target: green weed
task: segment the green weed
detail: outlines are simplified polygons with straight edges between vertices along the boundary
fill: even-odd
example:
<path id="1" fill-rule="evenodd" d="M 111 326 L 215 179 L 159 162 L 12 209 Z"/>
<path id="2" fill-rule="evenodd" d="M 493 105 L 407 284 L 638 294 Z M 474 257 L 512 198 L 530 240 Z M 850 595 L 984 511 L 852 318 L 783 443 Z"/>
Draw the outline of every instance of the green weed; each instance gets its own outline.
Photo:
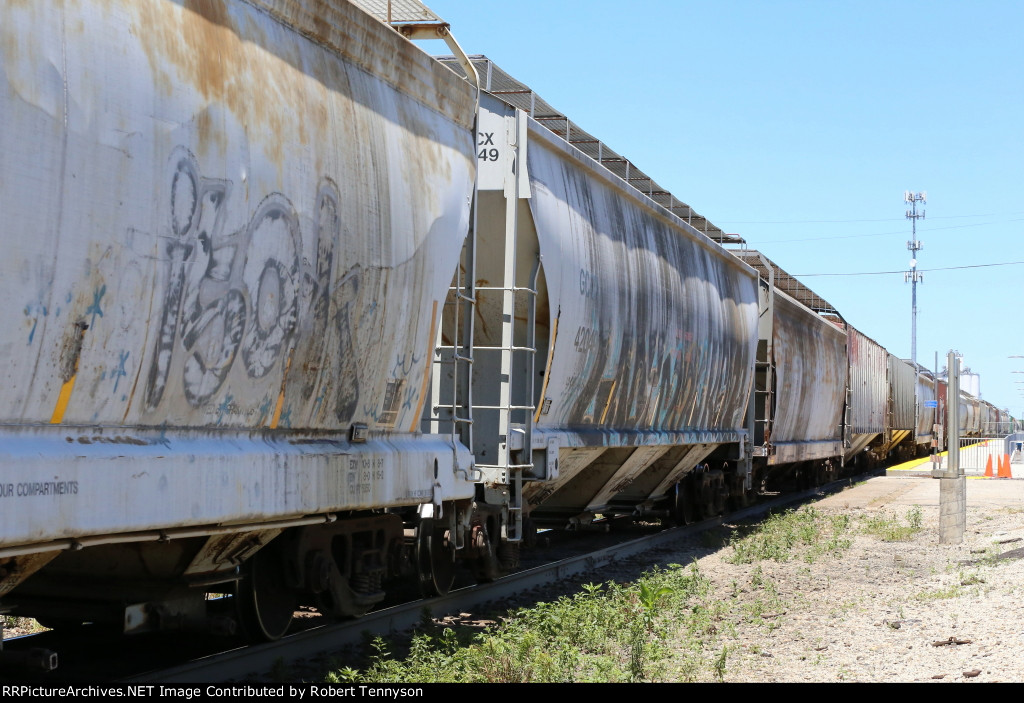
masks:
<path id="1" fill-rule="evenodd" d="M 364 669 L 338 668 L 327 677 L 331 682 L 465 682 L 488 683 L 523 682 L 629 682 L 665 680 L 668 661 L 684 662 L 682 669 L 672 673 L 672 679 L 699 680 L 724 676 L 728 652 L 717 640 L 724 633 L 736 633 L 729 619 L 728 590 L 720 601 L 708 580 L 697 568 L 674 565 L 649 571 L 631 584 L 587 584 L 578 594 L 508 613 L 501 623 L 485 631 L 461 632 L 452 627 L 422 626 L 403 652 L 381 638 L 373 639 L 367 664 Z"/>
<path id="2" fill-rule="evenodd" d="M 951 584 L 948 586 L 932 591 L 923 591 L 914 595 L 914 598 L 919 601 L 927 602 L 935 600 L 942 600 L 956 598 L 963 594 L 963 587 L 959 584 Z"/>
<path id="3" fill-rule="evenodd" d="M 866 518 L 863 529 L 864 533 L 875 536 L 882 540 L 889 542 L 911 540 L 922 528 L 923 518 L 920 506 L 914 506 L 905 516 L 903 521 L 897 516 L 881 512 Z"/>
<path id="4" fill-rule="evenodd" d="M 746 535 L 732 541 L 733 553 L 728 561 L 737 564 L 752 563 L 764 560 L 783 562 L 798 557 L 810 563 L 827 554 L 838 555 L 850 547 L 852 540 L 846 535 L 849 530 L 849 517 L 845 515 L 826 516 L 811 506 L 801 509 L 773 515 Z"/>

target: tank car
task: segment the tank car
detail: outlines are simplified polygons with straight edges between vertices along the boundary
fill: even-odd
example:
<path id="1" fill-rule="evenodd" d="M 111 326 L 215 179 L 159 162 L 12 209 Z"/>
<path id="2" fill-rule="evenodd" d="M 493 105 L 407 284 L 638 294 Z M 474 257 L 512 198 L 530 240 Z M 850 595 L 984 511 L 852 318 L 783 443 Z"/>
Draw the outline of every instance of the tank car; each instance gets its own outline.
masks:
<path id="1" fill-rule="evenodd" d="M 381 600 L 386 577 L 418 571 L 443 586 L 458 536 L 466 532 L 476 485 L 469 450 L 448 435 L 419 432 L 434 364 L 435 332 L 469 224 L 475 174 L 473 131 L 476 91 L 388 27 L 343 0 L 308 3 L 289 0 L 85 0 L 73 3 L 43 0 L 0 7 L 0 106 L 2 293 L 13 304 L 0 312 L 6 362 L 0 400 L 0 605 L 49 625 L 103 621 L 127 630 L 228 625 L 207 620 L 203 593 L 236 591 L 243 625 L 250 634 L 273 638 L 285 631 L 298 598 L 341 616 L 363 612 Z"/>

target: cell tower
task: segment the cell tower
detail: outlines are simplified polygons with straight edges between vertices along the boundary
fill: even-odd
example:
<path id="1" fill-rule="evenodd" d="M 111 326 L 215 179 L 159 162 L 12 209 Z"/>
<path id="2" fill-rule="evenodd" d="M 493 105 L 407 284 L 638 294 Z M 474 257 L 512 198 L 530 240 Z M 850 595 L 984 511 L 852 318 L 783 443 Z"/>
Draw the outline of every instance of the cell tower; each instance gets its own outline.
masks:
<path id="1" fill-rule="evenodd" d="M 917 271 L 917 252 L 923 249 L 921 242 L 916 239 L 916 220 L 925 218 L 925 212 L 923 208 L 919 214 L 917 208 L 918 203 L 926 204 L 926 192 L 912 192 L 908 190 L 904 194 L 905 202 L 912 207 L 906 211 L 906 217 L 912 221 L 912 240 L 907 243 L 907 248 L 911 251 L 910 270 L 905 273 L 905 282 L 912 282 L 912 325 L 911 358 L 915 373 L 915 379 L 919 376 L 916 353 L 917 337 L 916 331 L 917 325 L 917 284 L 919 280 L 923 281 L 923 275 Z M 915 409 L 915 437 L 917 430 L 919 394 L 917 379 L 914 385 Z"/>

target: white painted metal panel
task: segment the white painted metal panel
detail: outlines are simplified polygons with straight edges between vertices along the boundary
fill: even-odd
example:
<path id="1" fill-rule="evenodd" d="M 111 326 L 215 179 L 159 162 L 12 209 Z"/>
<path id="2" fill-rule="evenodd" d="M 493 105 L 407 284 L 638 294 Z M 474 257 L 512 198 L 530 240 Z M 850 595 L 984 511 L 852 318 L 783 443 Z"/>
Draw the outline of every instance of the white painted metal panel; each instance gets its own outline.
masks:
<path id="1" fill-rule="evenodd" d="M 888 355 L 885 349 L 865 335 L 847 324 L 847 344 L 850 368 L 850 396 L 851 410 L 849 420 L 852 432 L 856 434 L 877 434 L 885 431 L 888 388 L 887 379 Z"/>
<path id="2" fill-rule="evenodd" d="M 434 465 L 450 467 L 456 450 L 464 470 L 472 463 L 468 450 L 439 437 L 390 436 L 355 445 L 342 440 L 299 438 L 278 433 L 265 434 L 190 432 L 171 437 L 155 432 L 135 432 L 130 438 L 102 432 L 54 438 L 50 432 L 26 430 L 0 440 L 0 547 L 54 540 L 193 526 L 213 526 L 392 505 L 414 505 L 467 496 L 452 471 L 440 472 L 435 482 Z"/>
<path id="3" fill-rule="evenodd" d="M 742 436 L 756 350 L 757 291 L 754 271 L 693 230 L 656 209 L 595 164 L 551 136 L 541 127 L 531 124 L 529 169 L 532 187 L 531 208 L 539 239 L 552 319 L 557 328 L 538 423 L 539 432 L 567 430 L 566 442 L 625 445 L 655 443 L 628 437 L 634 434 L 689 433 L 692 441 L 735 441 Z"/>
<path id="4" fill-rule="evenodd" d="M 888 354 L 888 363 L 889 385 L 892 411 L 892 430 L 909 430 L 914 427 L 915 415 L 915 376 L 914 367 L 892 354 Z"/>
<path id="5" fill-rule="evenodd" d="M 774 291 L 773 349 L 776 378 L 775 405 L 770 441 L 777 449 L 772 463 L 787 463 L 794 461 L 835 456 L 840 453 L 841 425 L 847 376 L 846 334 L 842 329 L 824 319 L 780 291 Z"/>
<path id="6" fill-rule="evenodd" d="M 93 529 L 140 529 L 154 520 L 184 524 L 357 507 L 415 504 L 437 494 L 431 457 L 437 456 L 436 440 L 415 440 L 439 312 L 467 230 L 474 169 L 472 89 L 387 27 L 342 0 L 125 0 L 68 2 L 5 3 L 0 10 L 0 115 L 0 237 L 5 251 L 0 288 L 9 305 L 0 310 L 5 365 L 0 397 L 2 483 L 78 482 L 79 492 L 34 502 L 54 535 Z M 308 501 L 271 493 L 245 501 L 230 491 L 207 491 L 202 509 L 192 510 L 194 491 L 219 485 L 211 476 L 270 485 L 294 480 L 325 487 L 338 477 L 348 453 L 361 453 L 390 473 L 365 496 L 331 489 Z M 272 455 L 284 446 L 247 432 L 270 430 L 309 444 L 291 461 Z M 344 448 L 348 429 L 363 422 L 382 443 Z M 447 447 L 447 471 L 469 464 L 465 451 Z M 465 471 L 450 498 L 473 495 Z M 92 434 L 120 438 L 112 445 L 79 443 Z M 122 495 L 102 517 L 100 494 Z M 318 457 L 307 449 L 326 436 L 333 443 Z M 44 536 L 28 523 L 15 532 Z M 212 444 L 195 450 L 197 432 Z M 167 493 L 158 491 L 161 476 L 171 481 Z M 162 428 L 157 442 L 146 428 Z"/>

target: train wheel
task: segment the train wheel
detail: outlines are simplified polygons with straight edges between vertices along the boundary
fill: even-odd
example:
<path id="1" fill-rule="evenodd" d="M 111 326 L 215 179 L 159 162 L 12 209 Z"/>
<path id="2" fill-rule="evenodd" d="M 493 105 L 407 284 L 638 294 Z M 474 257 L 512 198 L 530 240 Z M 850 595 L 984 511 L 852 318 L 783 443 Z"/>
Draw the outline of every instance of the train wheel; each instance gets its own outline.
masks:
<path id="1" fill-rule="evenodd" d="M 732 476 L 730 479 L 730 502 L 733 510 L 741 509 L 749 506 L 752 501 L 752 492 L 746 490 L 744 477 L 740 476 Z"/>
<path id="2" fill-rule="evenodd" d="M 272 543 L 258 552 L 245 563 L 246 577 L 237 582 L 235 596 L 237 613 L 242 630 L 249 640 L 273 641 L 281 638 L 290 626 L 297 603 L 294 593 L 286 586 L 284 579 L 284 565 L 278 549 Z"/>
<path id="3" fill-rule="evenodd" d="M 821 464 L 817 464 L 814 468 L 814 475 L 813 484 L 816 488 L 824 485 L 828 480 L 828 469 L 823 463 Z"/>
<path id="4" fill-rule="evenodd" d="M 724 472 L 719 471 L 714 481 L 714 485 L 716 489 L 715 502 L 715 515 L 723 515 L 727 510 L 730 493 L 726 476 Z"/>
<path id="5" fill-rule="evenodd" d="M 476 580 L 480 583 L 491 583 L 502 576 L 497 553 L 497 544 L 491 539 L 487 524 L 473 526 L 471 541 L 474 550 L 479 556 L 470 562 Z"/>
<path id="6" fill-rule="evenodd" d="M 700 474 L 699 479 L 699 519 L 708 519 L 720 515 L 724 510 L 724 496 L 726 492 L 724 488 L 724 477 L 721 471 L 715 470 Z"/>
<path id="7" fill-rule="evenodd" d="M 455 553 L 444 529 L 438 526 L 432 518 L 425 518 L 420 521 L 416 536 L 416 561 L 421 593 L 425 598 L 447 594 L 455 577 Z"/>
<path id="8" fill-rule="evenodd" d="M 698 521 L 708 519 L 711 515 L 713 511 L 713 498 L 708 473 L 701 472 L 694 477 L 693 483 L 694 491 L 695 519 Z"/>
<path id="9" fill-rule="evenodd" d="M 672 515 L 677 524 L 681 525 L 693 523 L 695 518 L 690 489 L 686 485 L 687 481 L 683 480 L 675 484 L 672 508 Z"/>

